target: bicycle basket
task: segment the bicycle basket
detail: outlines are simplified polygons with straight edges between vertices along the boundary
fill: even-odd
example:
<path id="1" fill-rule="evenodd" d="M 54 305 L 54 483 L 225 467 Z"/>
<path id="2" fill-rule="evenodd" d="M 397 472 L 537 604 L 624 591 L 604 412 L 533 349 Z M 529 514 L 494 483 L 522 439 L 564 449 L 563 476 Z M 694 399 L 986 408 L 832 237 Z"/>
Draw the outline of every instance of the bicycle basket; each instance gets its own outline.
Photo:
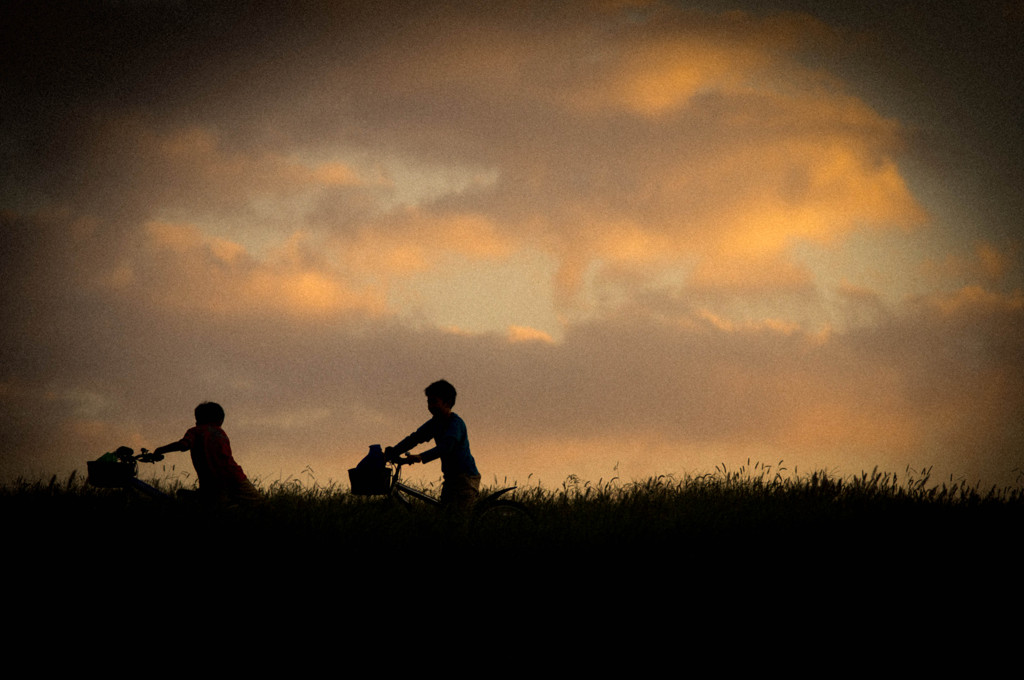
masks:
<path id="1" fill-rule="evenodd" d="M 96 460 L 87 462 L 88 472 L 88 483 L 94 486 L 105 488 L 115 488 L 127 485 L 137 475 L 137 466 L 135 462 L 129 462 Z"/>
<path id="2" fill-rule="evenodd" d="M 392 470 L 386 467 L 363 469 L 357 468 L 348 469 L 352 495 L 385 495 L 389 492 Z"/>

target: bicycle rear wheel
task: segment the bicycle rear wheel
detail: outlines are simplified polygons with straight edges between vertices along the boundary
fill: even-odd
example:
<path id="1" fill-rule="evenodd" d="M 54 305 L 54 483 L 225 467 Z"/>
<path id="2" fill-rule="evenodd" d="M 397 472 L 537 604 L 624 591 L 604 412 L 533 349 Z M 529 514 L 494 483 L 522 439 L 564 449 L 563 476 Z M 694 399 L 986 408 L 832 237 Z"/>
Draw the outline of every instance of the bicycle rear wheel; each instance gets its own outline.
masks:
<path id="1" fill-rule="evenodd" d="M 531 541 L 536 532 L 537 524 L 534 515 L 525 505 L 516 501 L 504 499 L 499 499 L 490 502 L 476 510 L 472 519 L 472 533 L 477 541 L 495 545 L 513 544 Z"/>

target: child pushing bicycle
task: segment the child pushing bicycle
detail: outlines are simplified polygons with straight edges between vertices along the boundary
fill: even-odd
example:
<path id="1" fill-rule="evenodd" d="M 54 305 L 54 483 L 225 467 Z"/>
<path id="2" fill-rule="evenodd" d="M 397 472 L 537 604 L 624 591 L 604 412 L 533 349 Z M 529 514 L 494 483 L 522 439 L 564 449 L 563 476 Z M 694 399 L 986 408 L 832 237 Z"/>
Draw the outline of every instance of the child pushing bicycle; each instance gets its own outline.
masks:
<path id="1" fill-rule="evenodd" d="M 393 461 L 416 446 L 433 440 L 434 447 L 420 454 L 407 454 L 406 459 L 413 463 L 426 463 L 440 458 L 443 478 L 440 502 L 445 507 L 463 509 L 468 508 L 478 497 L 481 477 L 470 449 L 465 422 L 452 410 L 457 396 L 455 387 L 445 380 L 439 380 L 426 387 L 427 407 L 432 417 L 414 432 L 393 446 L 385 449 L 384 454 L 387 459 Z"/>
<path id="2" fill-rule="evenodd" d="M 225 417 L 224 409 L 217 403 L 205 402 L 198 405 L 194 411 L 196 426 L 188 430 L 182 439 L 153 450 L 151 455 L 161 457 L 165 453 L 179 451 L 190 451 L 191 459 L 199 481 L 200 498 L 213 504 L 237 504 L 257 502 L 262 497 L 233 458 L 228 437 L 222 428 Z"/>

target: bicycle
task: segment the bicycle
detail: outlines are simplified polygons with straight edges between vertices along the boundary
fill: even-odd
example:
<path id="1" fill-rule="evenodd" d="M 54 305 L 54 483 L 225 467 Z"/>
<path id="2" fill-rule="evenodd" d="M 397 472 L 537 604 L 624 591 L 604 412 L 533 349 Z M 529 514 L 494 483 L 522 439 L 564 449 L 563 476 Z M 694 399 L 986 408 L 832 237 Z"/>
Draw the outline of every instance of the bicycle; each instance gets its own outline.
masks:
<path id="1" fill-rule="evenodd" d="M 522 503 L 502 496 L 518 487 L 512 486 L 494 491 L 474 502 L 469 513 L 469 528 L 472 535 L 481 536 L 498 532 L 507 537 L 517 534 L 523 535 L 533 532 L 536 527 L 536 521 L 532 512 Z M 404 458 L 386 461 L 383 467 L 353 468 L 348 471 L 353 495 L 380 495 L 408 509 L 412 509 L 414 499 L 437 508 L 444 507 L 438 498 L 401 482 L 401 468 L 414 462 Z"/>
<path id="2" fill-rule="evenodd" d="M 151 497 L 166 500 L 173 499 L 170 495 L 137 478 L 138 462 L 155 463 L 163 460 L 163 454 L 154 454 L 143 448 L 139 454 L 135 454 L 133 449 L 123 446 L 112 452 L 108 453 L 96 460 L 87 462 L 89 484 L 101 488 L 110 488 L 133 489 Z"/>

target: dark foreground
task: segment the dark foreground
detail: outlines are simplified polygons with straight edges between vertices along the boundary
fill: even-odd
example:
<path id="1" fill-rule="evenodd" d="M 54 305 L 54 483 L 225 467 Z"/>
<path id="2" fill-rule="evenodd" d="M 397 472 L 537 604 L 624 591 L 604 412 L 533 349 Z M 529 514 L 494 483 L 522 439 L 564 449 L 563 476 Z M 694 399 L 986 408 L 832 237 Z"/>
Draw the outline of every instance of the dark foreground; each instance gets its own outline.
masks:
<path id="1" fill-rule="evenodd" d="M 638 659 L 659 659 L 664 650 L 697 655 L 738 635 L 785 640 L 788 646 L 830 648 L 854 635 L 873 635 L 875 644 L 890 645 L 910 631 L 943 647 L 937 636 L 996 627 L 1020 604 L 1018 544 L 1024 515 L 1020 490 L 992 491 L 901 482 L 883 474 L 837 481 L 820 474 L 796 481 L 723 474 L 696 478 L 592 485 L 571 480 L 556 490 L 532 489 L 518 494 L 537 519 L 534 530 L 476 532 L 464 517 L 446 515 L 427 507 L 409 511 L 378 498 L 354 497 L 342 489 L 276 485 L 266 490 L 266 501 L 255 507 L 212 509 L 184 501 L 161 502 L 118 491 L 94 489 L 76 479 L 0 488 L 0 515 L 5 546 L 7 615 L 19 625 L 14 639 L 59 646 L 109 644 L 128 631 L 142 656 L 203 632 L 214 640 L 226 635 L 252 659 L 332 655 L 340 668 L 346 656 L 382 647 L 386 656 L 413 645 L 432 655 L 457 639 L 487 666 L 559 659 L 576 666 L 580 654 L 604 667 L 606 657 L 635 667 Z M 177 642 L 146 642 L 150 630 L 173 635 Z"/>
<path id="2" fill-rule="evenodd" d="M 408 572 L 426 565 L 451 564 L 470 572 L 577 569 L 583 574 L 648 572 L 675 579 L 725 573 L 770 574 L 799 581 L 825 581 L 884 574 L 1000 570 L 1016 549 L 1024 519 L 1024 497 L 1019 489 L 983 491 L 965 486 L 928 486 L 927 480 L 907 483 L 876 473 L 844 481 L 817 474 L 796 481 L 739 475 L 596 485 L 569 482 L 557 490 L 531 489 L 517 496 L 534 512 L 536 527 L 472 529 L 467 518 L 424 507 L 409 511 L 381 499 L 352 496 L 344 490 L 279 485 L 269 488 L 265 501 L 257 506 L 214 509 L 187 502 L 163 502 L 117 490 L 95 489 L 78 480 L 6 486 L 0 495 L 3 528 L 13 560 L 27 570 L 73 567 L 98 576 L 107 570 L 143 570 L 151 566 L 232 563 L 251 569 L 331 570 L 340 575 L 375 570 Z"/>

